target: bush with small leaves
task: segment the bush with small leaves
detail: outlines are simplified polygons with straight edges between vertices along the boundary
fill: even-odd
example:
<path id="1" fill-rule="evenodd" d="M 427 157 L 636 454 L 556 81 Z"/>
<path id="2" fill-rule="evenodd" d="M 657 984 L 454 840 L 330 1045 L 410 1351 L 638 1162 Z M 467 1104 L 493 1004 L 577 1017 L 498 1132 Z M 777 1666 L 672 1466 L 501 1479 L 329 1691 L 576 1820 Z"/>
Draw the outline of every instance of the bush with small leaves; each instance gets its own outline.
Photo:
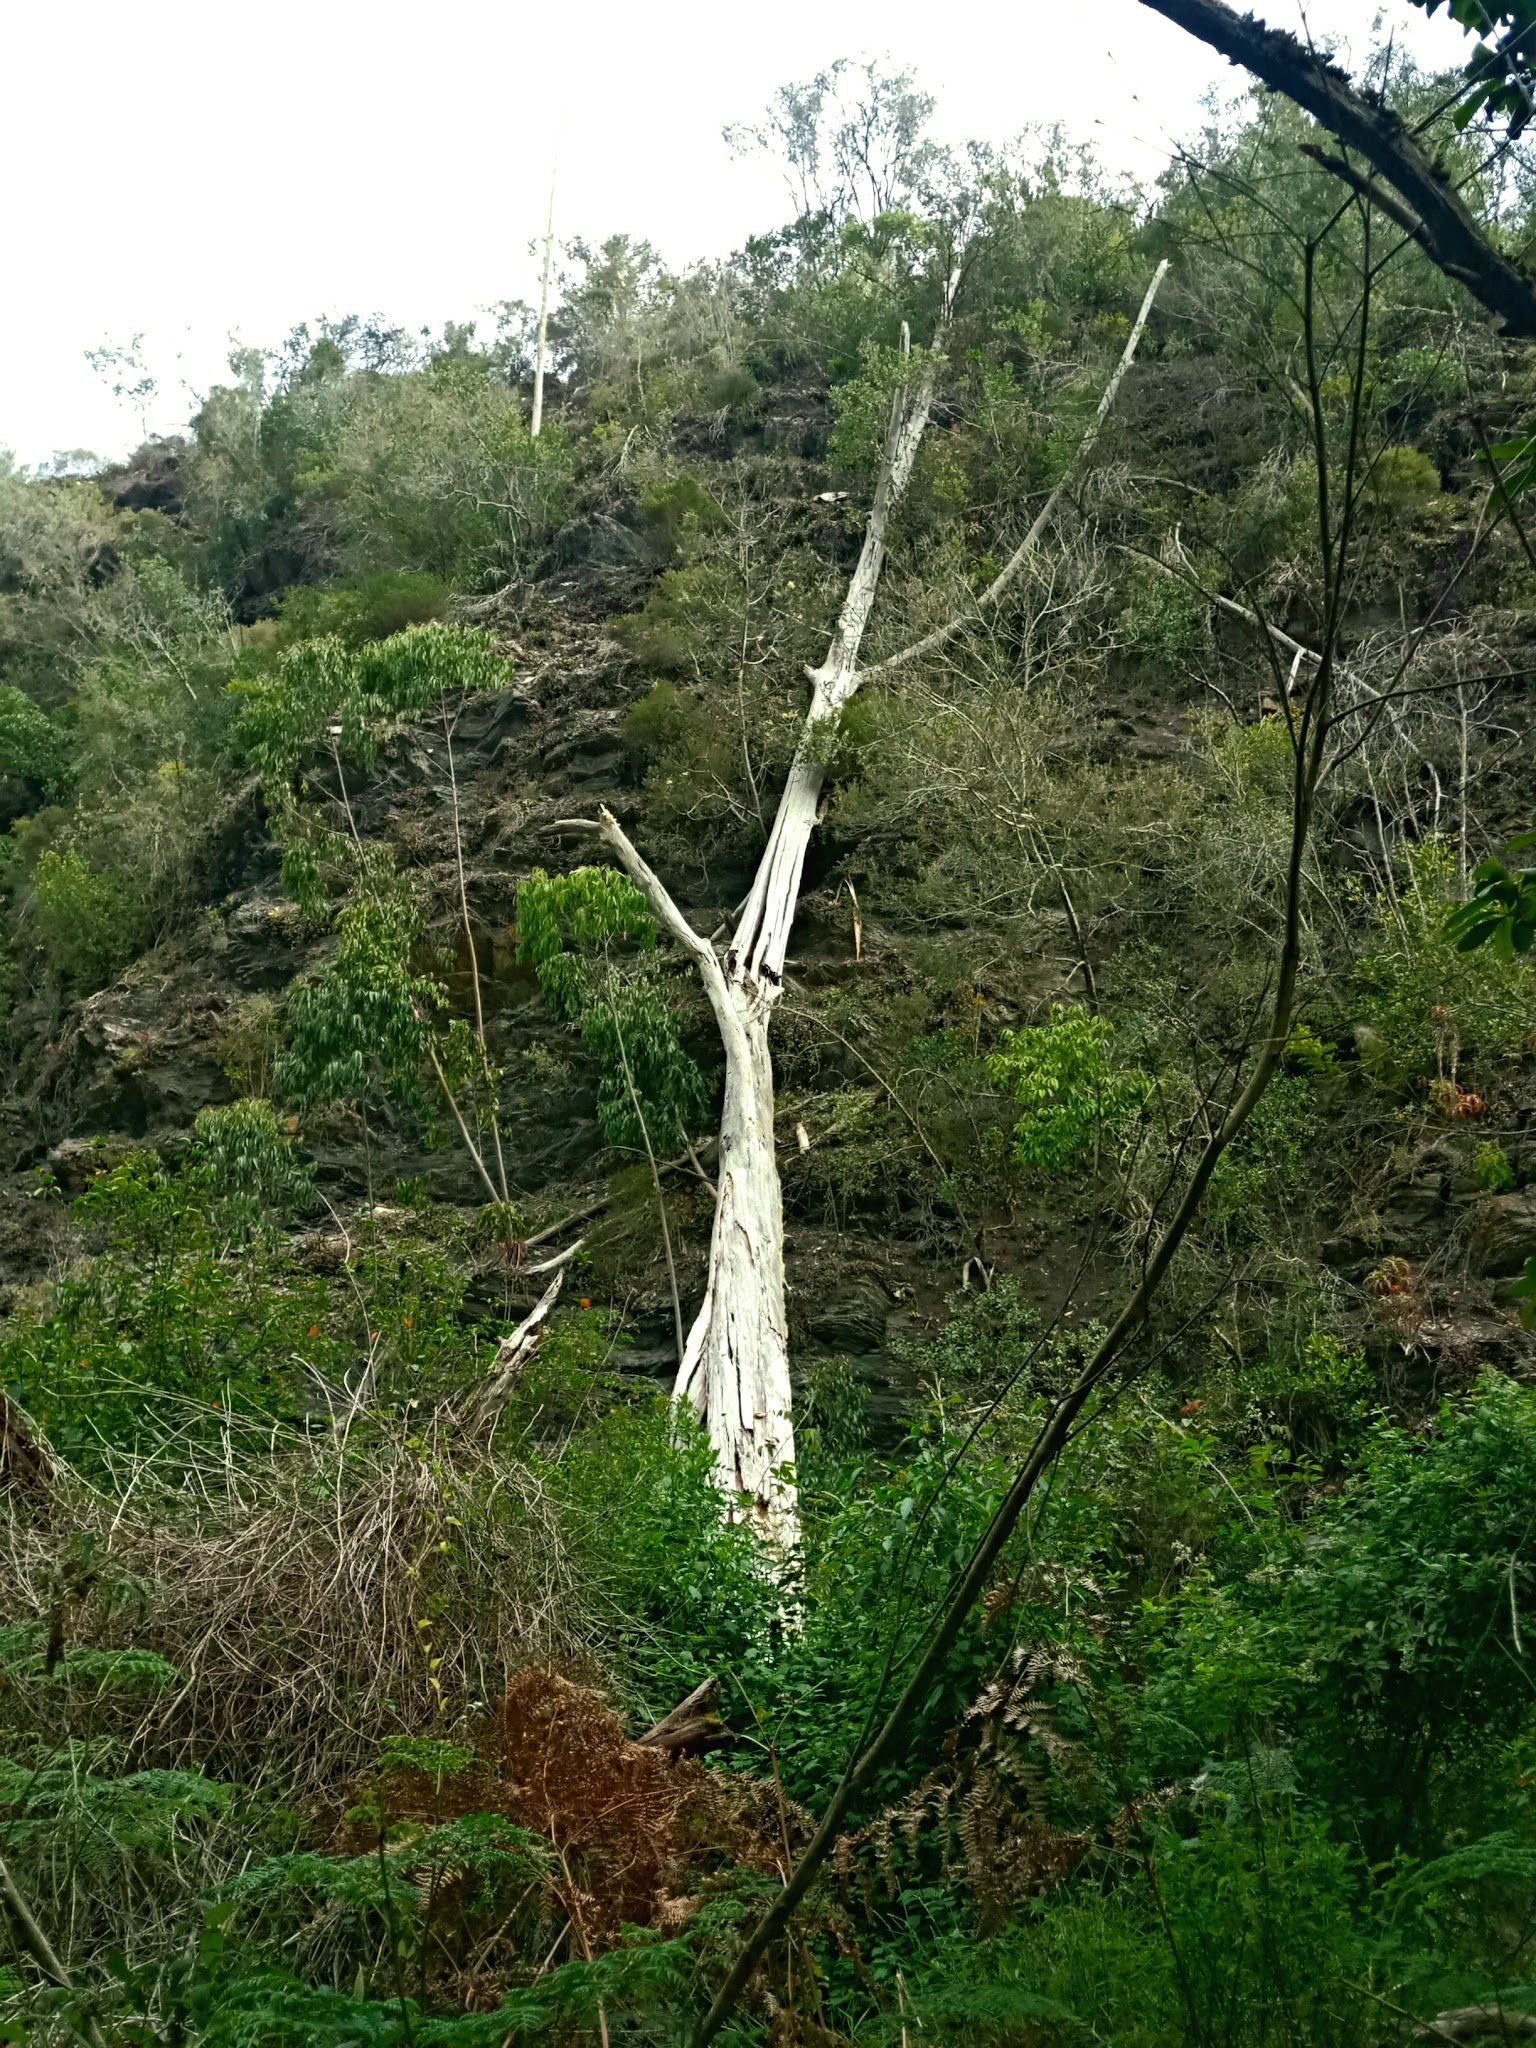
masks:
<path id="1" fill-rule="evenodd" d="M 352 648 L 393 636 L 410 627 L 440 620 L 451 596 L 447 585 L 437 577 L 397 570 L 381 570 L 369 575 L 326 585 L 300 585 L 285 593 L 273 624 L 252 629 L 252 638 L 265 631 L 282 646 L 333 636 Z"/>
<path id="2" fill-rule="evenodd" d="M 1116 1066 L 1110 1050 L 1113 1028 L 1108 1021 L 1073 1006 L 1053 1004 L 1046 1022 L 1004 1033 L 1001 1046 L 987 1061 L 992 1079 L 1018 1102 L 1022 1112 L 1014 1128 L 1014 1154 L 1021 1164 L 1053 1175 L 1069 1171 L 1090 1158 L 1101 1144 L 1112 1141 L 1136 1115 L 1151 1093 L 1151 1080 L 1141 1069 Z"/>
<path id="3" fill-rule="evenodd" d="M 142 936 L 142 919 L 123 883 L 112 873 L 93 867 L 76 848 L 49 849 L 40 854 L 33 877 L 31 905 L 32 920 L 49 967 L 65 980 L 88 992 L 109 981 L 133 954 Z"/>
<path id="4" fill-rule="evenodd" d="M 1475 1183 L 1479 1191 L 1486 1193 L 1503 1193 L 1515 1187 L 1517 1174 L 1502 1144 L 1496 1141 L 1489 1141 L 1478 1147 L 1473 1166 Z"/>
<path id="5" fill-rule="evenodd" d="M 9 776 L 34 785 L 45 796 L 55 796 L 61 789 L 69 772 L 70 752 L 65 733 L 28 695 L 10 684 L 0 685 L 0 776 Z"/>
<path id="6" fill-rule="evenodd" d="M 389 727 L 423 717 L 450 691 L 470 692 L 502 687 L 512 679 L 508 666 L 495 652 L 491 636 L 478 630 L 427 623 L 354 647 L 335 636 L 304 642 L 281 655 L 272 673 L 233 686 L 244 700 L 236 723 L 235 740 L 240 753 L 265 777 L 284 782 L 302 759 L 329 735 L 343 751 L 370 760 Z"/>

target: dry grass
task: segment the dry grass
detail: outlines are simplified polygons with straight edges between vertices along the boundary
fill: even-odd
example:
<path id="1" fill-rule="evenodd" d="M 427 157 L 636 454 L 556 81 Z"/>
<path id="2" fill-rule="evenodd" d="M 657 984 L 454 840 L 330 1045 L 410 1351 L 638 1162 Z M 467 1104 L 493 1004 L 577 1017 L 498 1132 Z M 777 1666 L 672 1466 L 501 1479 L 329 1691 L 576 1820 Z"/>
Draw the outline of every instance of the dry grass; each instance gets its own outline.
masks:
<path id="1" fill-rule="evenodd" d="M 280 1432 L 227 1440 L 223 1459 L 123 1461 L 105 1485 L 91 1487 L 61 1466 L 45 1492 L 0 1494 L 0 1614 L 41 1624 L 63 1642 L 155 1650 L 177 1668 L 179 1683 L 132 1708 L 135 1725 L 122 1729 L 140 1760 L 281 1785 L 286 1799 L 314 1797 L 369 1763 L 390 1732 L 446 1731 L 479 1715 L 530 1659 L 582 1657 L 582 1599 L 554 1505 L 531 1469 L 423 1423 L 422 1433 L 328 1435 L 323 1442 Z"/>

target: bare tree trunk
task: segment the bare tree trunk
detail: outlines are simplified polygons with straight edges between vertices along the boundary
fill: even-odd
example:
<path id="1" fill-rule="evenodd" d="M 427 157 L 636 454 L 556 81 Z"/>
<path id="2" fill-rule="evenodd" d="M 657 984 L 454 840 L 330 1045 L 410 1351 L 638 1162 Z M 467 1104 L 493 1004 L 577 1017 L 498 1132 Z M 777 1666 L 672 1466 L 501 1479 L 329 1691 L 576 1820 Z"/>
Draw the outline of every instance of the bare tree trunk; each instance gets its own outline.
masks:
<path id="1" fill-rule="evenodd" d="M 810 676 L 812 699 L 764 853 L 722 965 L 709 943 L 690 930 L 665 889 L 606 811 L 599 828 L 666 928 L 689 948 L 700 967 L 725 1047 L 726 1073 L 719 1142 L 718 1192 L 704 1299 L 684 1347 L 673 1397 L 692 1406 L 710 1436 L 720 1483 L 775 1548 L 791 1550 L 798 1538 L 781 1190 L 774 1141 L 774 1095 L 768 1026 L 782 991 L 784 961 L 825 773 L 821 744 L 859 685 L 858 655 L 883 568 L 890 516 L 904 494 L 935 396 L 940 358 L 937 346 L 919 374 L 914 391 L 895 397 L 866 536 L 826 659 Z M 948 324 L 948 292 L 939 340 Z"/>
<path id="2" fill-rule="evenodd" d="M 742 1017 L 740 1035 L 728 1042 L 724 1101 L 720 1125 L 718 1191 L 705 1296 L 686 1341 L 674 1388 L 674 1399 L 690 1404 L 707 1429 L 721 1482 L 732 1496 L 744 1498 L 763 1537 L 779 1548 L 792 1548 L 798 1534 L 793 1468 L 794 1444 L 785 1286 L 782 1199 L 774 1145 L 774 1090 L 768 1039 L 769 1009 L 732 990 Z"/>
<path id="3" fill-rule="evenodd" d="M 807 674 L 813 690 L 798 745 L 751 889 L 722 956 L 689 923 L 608 810 L 596 828 L 667 930 L 695 959 L 721 1035 L 727 1072 L 719 1142 L 718 1193 L 704 1298 L 683 1350 L 673 1396 L 691 1405 L 709 1432 L 721 1484 L 772 1545 L 790 1550 L 798 1537 L 781 1189 L 774 1140 L 774 1090 L 768 1031 L 778 1002 L 808 845 L 818 817 L 828 738 L 865 677 L 907 664 L 964 629 L 963 618 L 871 670 L 860 670 L 859 655 L 884 564 L 890 519 L 905 494 L 934 400 L 954 285 L 951 278 L 934 347 L 911 386 L 893 401 L 881 466 L 862 547 L 825 661 Z M 1166 263 L 1157 271 L 1122 359 L 1080 449 L 1074 471 L 1087 456 L 1140 338 Z M 1011 580 L 1061 500 L 1060 485 L 998 581 Z"/>
<path id="4" fill-rule="evenodd" d="M 542 426 L 549 289 L 552 257 L 553 219 L 555 199 L 556 173 L 552 167 L 543 255 L 534 388 L 530 422 L 530 437 L 538 438 Z"/>

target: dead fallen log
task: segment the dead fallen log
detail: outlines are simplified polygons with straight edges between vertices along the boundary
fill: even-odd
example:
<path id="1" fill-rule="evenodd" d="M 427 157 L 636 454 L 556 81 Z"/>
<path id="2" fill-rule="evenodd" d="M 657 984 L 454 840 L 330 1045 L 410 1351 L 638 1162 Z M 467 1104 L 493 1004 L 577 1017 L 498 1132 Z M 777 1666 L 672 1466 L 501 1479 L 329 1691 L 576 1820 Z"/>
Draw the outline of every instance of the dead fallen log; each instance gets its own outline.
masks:
<path id="1" fill-rule="evenodd" d="M 711 1675 L 664 1717 L 636 1739 L 641 1746 L 659 1750 L 674 1758 L 697 1755 L 707 1748 L 717 1747 L 733 1738 L 716 1711 L 720 1689 L 719 1675 Z"/>
<path id="2" fill-rule="evenodd" d="M 467 1426 L 489 1427 L 495 1421 L 542 1342 L 547 1321 L 563 1287 L 568 1265 L 562 1260 L 536 1306 L 499 1347 L 486 1383 L 466 1403 L 459 1419 Z"/>

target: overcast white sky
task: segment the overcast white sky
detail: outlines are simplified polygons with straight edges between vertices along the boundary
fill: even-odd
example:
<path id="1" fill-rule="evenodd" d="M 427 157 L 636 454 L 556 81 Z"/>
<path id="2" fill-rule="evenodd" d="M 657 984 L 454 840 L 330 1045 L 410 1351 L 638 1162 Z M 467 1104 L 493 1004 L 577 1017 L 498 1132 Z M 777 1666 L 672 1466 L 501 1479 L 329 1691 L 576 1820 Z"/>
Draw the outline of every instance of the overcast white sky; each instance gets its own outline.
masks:
<path id="1" fill-rule="evenodd" d="M 769 166 L 732 159 L 720 129 L 756 117 L 775 84 L 807 77 L 838 56 L 884 55 L 913 67 L 940 103 L 936 125 L 947 138 L 1006 139 L 1028 125 L 1059 120 L 1117 167 L 1150 177 L 1173 139 L 1195 127 L 1206 89 L 1236 75 L 1136 0 L 1025 0 L 935 7 L 930 0 L 772 0 L 765 5 L 579 0 L 539 8 L 504 0 L 369 1 L 75 0 L 12 8 L 0 36 L 0 191 L 6 195 L 6 308 L 0 318 L 0 444 L 33 464 L 64 448 L 119 455 L 140 437 L 139 414 L 113 398 L 83 358 L 87 348 L 139 334 L 163 389 L 148 424 L 169 430 L 221 373 L 232 338 L 267 345 L 317 313 L 374 312 L 416 328 L 536 289 L 528 245 L 541 232 L 551 156 L 560 157 L 559 235 L 643 234 L 673 263 L 724 252 L 786 216 L 783 189 Z M 1425 62 L 1461 62 L 1464 39 L 1397 0 L 1388 0 L 1382 17 Z M 1377 0 L 1310 0 L 1312 31 L 1367 48 Z M 1267 19 L 1297 27 L 1301 0 L 1267 0 Z"/>

